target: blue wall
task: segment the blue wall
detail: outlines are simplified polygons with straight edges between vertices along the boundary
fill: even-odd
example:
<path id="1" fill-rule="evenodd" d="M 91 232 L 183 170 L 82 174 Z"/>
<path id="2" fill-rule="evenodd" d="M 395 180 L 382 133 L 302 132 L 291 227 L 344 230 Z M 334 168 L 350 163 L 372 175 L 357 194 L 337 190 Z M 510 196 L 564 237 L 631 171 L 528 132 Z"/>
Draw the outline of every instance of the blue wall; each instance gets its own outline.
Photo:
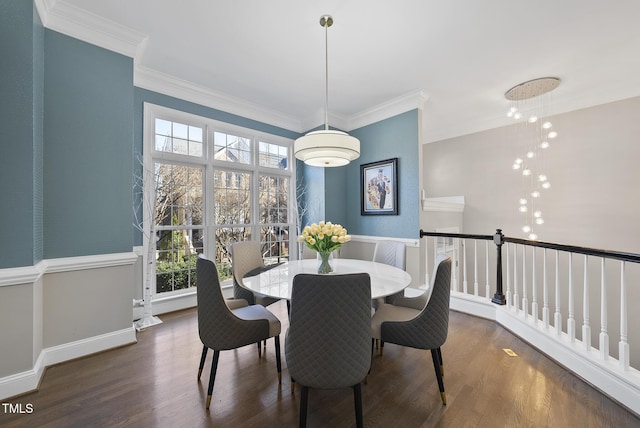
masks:
<path id="1" fill-rule="evenodd" d="M 0 152 L 0 190 L 2 197 L 0 208 L 0 268 L 29 266 L 42 258 L 42 184 L 41 165 L 42 161 L 43 55 L 43 28 L 32 1 L 2 1 L 0 5 L 0 69 Z"/>
<path id="2" fill-rule="evenodd" d="M 325 182 L 326 218 L 334 222 L 339 222 L 348 228 L 349 234 L 406 238 L 416 238 L 419 232 L 419 131 L 419 115 L 416 109 L 349 132 L 361 141 L 361 156 L 355 161 L 344 167 L 327 169 Z M 368 216 L 361 216 L 360 165 L 398 157 L 399 216 L 382 215 Z"/>
<path id="3" fill-rule="evenodd" d="M 132 251 L 132 221 L 133 95 L 133 60 L 128 57 L 97 47 L 50 30 L 45 30 L 44 140 L 44 258 L 52 258 Z"/>

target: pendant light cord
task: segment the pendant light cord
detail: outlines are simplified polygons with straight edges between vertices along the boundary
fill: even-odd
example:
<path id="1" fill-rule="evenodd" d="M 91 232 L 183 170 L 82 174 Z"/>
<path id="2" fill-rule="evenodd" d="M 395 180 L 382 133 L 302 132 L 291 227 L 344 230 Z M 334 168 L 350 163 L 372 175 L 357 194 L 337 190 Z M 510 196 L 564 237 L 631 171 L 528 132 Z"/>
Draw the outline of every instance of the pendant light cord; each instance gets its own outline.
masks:
<path id="1" fill-rule="evenodd" d="M 329 98 L 329 93 L 328 62 L 328 36 L 329 18 L 327 18 L 324 23 L 325 31 L 325 130 L 329 130 L 328 114 Z"/>

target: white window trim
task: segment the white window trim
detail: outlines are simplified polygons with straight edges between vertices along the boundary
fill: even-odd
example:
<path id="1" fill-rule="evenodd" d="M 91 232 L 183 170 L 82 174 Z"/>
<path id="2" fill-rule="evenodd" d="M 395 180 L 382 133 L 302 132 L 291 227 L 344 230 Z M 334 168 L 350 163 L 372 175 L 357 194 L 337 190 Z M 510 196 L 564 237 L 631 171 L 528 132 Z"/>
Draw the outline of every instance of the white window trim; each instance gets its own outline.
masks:
<path id="1" fill-rule="evenodd" d="M 209 187 L 213 182 L 213 173 L 215 169 L 246 171 L 252 173 L 251 235 L 253 240 L 260 237 L 258 194 L 260 174 L 277 175 L 289 178 L 289 187 L 290 203 L 288 208 L 289 248 L 296 248 L 297 242 L 295 232 L 296 213 L 294 208 L 296 184 L 296 163 L 293 154 L 293 140 L 201 116 L 145 102 L 143 106 L 143 169 L 157 161 L 167 161 L 172 163 L 193 166 L 199 165 L 204 167 L 204 177 L 203 190 L 205 209 L 202 228 L 204 232 L 203 253 L 208 257 L 215 254 L 215 225 L 210 217 L 213 212 L 214 199 L 206 196 L 210 191 Z M 203 157 L 199 157 L 158 151 L 155 150 L 155 118 L 171 120 L 203 128 Z M 245 137 L 252 140 L 252 164 L 232 163 L 213 159 L 213 131 Z M 259 140 L 288 147 L 287 170 L 259 166 Z M 151 279 L 152 301 L 163 301 L 174 298 L 182 298 L 196 292 L 191 288 L 156 294 L 156 276 L 154 271 Z M 150 204 L 143 204 L 144 234 L 150 234 L 153 214 L 149 212 Z M 153 180 L 144 179 L 144 195 L 155 195 Z M 148 253 L 148 240 L 143 236 L 144 259 Z M 142 287 L 144 287 L 147 270 L 143 268 Z M 290 251 L 290 257 L 297 258 L 297 251 Z M 146 259 L 142 265 L 146 266 Z"/>

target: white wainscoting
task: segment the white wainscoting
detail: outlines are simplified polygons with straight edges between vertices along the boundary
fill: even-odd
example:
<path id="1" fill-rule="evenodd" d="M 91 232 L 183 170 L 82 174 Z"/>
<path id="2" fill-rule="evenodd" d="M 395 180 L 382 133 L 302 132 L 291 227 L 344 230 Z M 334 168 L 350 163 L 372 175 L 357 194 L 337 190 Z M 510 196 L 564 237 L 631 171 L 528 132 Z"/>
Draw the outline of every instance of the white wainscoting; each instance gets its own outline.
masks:
<path id="1" fill-rule="evenodd" d="M 3 348 L 0 360 L 0 399 L 11 397 L 36 389 L 47 366 L 136 342 L 136 333 L 131 320 L 131 292 L 133 280 L 133 265 L 137 256 L 133 253 L 118 253 L 43 260 L 33 266 L 0 270 L 0 302 L 4 303 L 0 316 L 0 323 L 12 327 L 0 330 L 0 343 Z M 106 299 L 95 292 L 96 288 L 105 293 Z"/>

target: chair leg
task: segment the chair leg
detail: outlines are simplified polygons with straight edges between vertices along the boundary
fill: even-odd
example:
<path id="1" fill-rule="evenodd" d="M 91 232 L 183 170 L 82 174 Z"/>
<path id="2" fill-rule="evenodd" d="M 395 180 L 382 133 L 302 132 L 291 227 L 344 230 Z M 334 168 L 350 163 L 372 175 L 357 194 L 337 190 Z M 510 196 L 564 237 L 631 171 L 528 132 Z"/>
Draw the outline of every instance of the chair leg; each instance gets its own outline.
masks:
<path id="1" fill-rule="evenodd" d="M 308 399 L 308 386 L 302 386 L 301 389 L 302 389 L 301 394 L 300 408 L 299 413 L 300 411 L 299 426 L 301 428 L 305 428 L 306 426 L 307 409 Z"/>
<path id="2" fill-rule="evenodd" d="M 261 358 L 262 350 L 261 344 L 260 341 L 258 343 L 257 341 L 258 357 Z"/>
<path id="3" fill-rule="evenodd" d="M 442 356 L 441 350 L 440 346 L 438 349 L 437 347 L 437 352 L 440 365 L 441 373 L 444 378 L 444 368 Z"/>
<path id="4" fill-rule="evenodd" d="M 432 349 L 431 352 L 435 371 L 440 392 L 443 405 L 446 405 L 446 396 L 445 392 L 444 387 L 438 354 L 437 349 Z"/>
<path id="5" fill-rule="evenodd" d="M 381 339 L 380 341 L 380 356 L 383 356 L 384 344 L 384 343 Z"/>
<path id="6" fill-rule="evenodd" d="M 354 399 L 356 418 L 356 428 L 363 428 L 363 412 L 362 403 L 361 384 L 359 383 L 353 386 L 354 392 Z"/>
<path id="7" fill-rule="evenodd" d="M 197 379 L 200 380 L 204 365 L 208 349 L 206 346 L 203 346 L 203 349 L 200 361 Z"/>
<path id="8" fill-rule="evenodd" d="M 278 383 L 281 384 L 281 357 L 280 344 L 279 335 L 278 335 L 274 337 L 275 343 L 276 362 L 277 366 L 278 378 Z"/>
<path id="9" fill-rule="evenodd" d="M 206 404 L 206 409 L 209 409 L 214 385 L 217 367 L 219 359 L 220 351 L 218 350 L 214 350 L 213 363 L 212 361 L 211 371 L 208 388 Z"/>

